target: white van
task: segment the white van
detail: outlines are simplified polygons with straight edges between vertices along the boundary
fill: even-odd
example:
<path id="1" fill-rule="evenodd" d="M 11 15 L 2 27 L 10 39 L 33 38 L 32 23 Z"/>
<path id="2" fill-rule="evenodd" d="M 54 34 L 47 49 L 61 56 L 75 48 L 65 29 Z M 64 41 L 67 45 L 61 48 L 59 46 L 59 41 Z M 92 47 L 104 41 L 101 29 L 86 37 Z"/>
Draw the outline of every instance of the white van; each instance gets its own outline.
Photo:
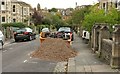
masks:
<path id="1" fill-rule="evenodd" d="M 82 38 L 85 39 L 89 40 L 90 38 L 90 33 L 88 31 L 84 30 L 83 29 L 83 33 Z"/>
<path id="2" fill-rule="evenodd" d="M 4 44 L 4 36 L 1 30 L 0 31 L 0 49 L 2 49 L 2 47 Z"/>

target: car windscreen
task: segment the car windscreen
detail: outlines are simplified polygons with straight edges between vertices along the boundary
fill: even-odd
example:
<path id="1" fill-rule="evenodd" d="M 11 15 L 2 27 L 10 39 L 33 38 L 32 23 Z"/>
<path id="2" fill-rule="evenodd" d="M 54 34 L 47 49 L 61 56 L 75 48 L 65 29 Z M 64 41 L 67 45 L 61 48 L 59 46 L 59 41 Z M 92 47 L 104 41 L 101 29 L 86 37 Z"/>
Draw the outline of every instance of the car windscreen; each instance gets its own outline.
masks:
<path id="1" fill-rule="evenodd" d="M 23 29 L 20 29 L 15 32 L 19 33 L 24 32 L 27 30 Z"/>
<path id="2" fill-rule="evenodd" d="M 71 32 L 71 29 L 67 27 L 61 27 L 63 28 L 59 28 L 58 32 L 63 32 L 61 31 L 67 32 Z"/>

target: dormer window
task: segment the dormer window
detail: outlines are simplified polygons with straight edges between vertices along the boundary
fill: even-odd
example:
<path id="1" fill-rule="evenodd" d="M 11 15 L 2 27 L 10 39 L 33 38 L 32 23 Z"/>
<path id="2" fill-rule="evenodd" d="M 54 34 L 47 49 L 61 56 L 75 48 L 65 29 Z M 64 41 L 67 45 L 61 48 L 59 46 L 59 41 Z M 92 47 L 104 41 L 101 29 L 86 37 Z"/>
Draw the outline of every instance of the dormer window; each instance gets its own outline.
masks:
<path id="1" fill-rule="evenodd" d="M 13 5 L 13 12 L 17 11 L 15 9 L 15 5 Z"/>
<path id="2" fill-rule="evenodd" d="M 103 3 L 103 7 L 105 10 L 106 3 Z"/>
<path id="3" fill-rule="evenodd" d="M 2 5 L 5 5 L 5 2 L 2 2 Z"/>
<path id="4" fill-rule="evenodd" d="M 116 9 L 118 5 L 116 1 L 115 6 Z"/>

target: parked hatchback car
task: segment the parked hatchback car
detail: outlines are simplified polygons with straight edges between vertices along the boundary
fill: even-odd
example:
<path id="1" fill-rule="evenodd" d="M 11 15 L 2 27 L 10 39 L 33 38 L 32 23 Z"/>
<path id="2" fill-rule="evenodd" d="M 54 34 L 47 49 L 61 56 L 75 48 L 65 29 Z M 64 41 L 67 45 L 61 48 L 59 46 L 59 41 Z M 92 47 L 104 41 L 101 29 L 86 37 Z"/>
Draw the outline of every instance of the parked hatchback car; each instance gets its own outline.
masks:
<path id="1" fill-rule="evenodd" d="M 33 32 L 31 28 L 23 28 L 18 30 L 14 33 L 14 37 L 15 41 L 16 42 L 20 40 L 27 40 L 32 41 L 30 40 L 36 39 L 36 34 L 34 33 Z"/>
<path id="2" fill-rule="evenodd" d="M 1 50 L 4 44 L 4 36 L 1 30 L 0 31 L 0 48 Z"/>
<path id="3" fill-rule="evenodd" d="M 60 27 L 58 30 L 57 34 L 57 38 L 63 38 L 65 40 L 71 39 L 73 42 L 74 38 L 74 35 L 73 30 L 69 27 Z"/>

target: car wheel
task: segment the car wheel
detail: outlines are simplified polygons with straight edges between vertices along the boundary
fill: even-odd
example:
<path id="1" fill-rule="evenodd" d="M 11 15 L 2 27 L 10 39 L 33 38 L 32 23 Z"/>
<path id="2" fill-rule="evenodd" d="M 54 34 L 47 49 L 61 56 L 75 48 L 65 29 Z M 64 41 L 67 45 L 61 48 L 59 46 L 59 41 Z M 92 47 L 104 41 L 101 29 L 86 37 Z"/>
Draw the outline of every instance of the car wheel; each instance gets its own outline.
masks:
<path id="1" fill-rule="evenodd" d="M 29 40 L 31 41 L 32 40 L 32 36 L 29 36 Z"/>
<path id="2" fill-rule="evenodd" d="M 15 42 L 18 42 L 18 39 L 15 39 Z"/>
<path id="3" fill-rule="evenodd" d="M 74 40 L 73 35 L 71 41 L 73 41 Z"/>
<path id="4" fill-rule="evenodd" d="M 36 36 L 34 36 L 34 39 L 36 39 Z"/>

